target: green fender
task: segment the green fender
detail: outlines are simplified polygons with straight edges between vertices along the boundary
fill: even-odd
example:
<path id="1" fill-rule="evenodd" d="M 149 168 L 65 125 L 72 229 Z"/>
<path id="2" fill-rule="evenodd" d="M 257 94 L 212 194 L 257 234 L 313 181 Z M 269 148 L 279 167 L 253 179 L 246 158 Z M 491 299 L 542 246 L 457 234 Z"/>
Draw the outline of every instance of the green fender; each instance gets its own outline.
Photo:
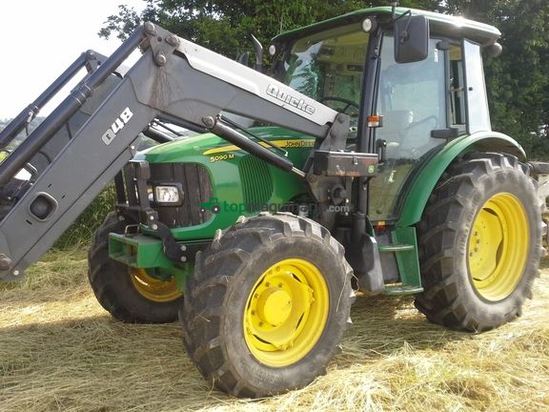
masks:
<path id="1" fill-rule="evenodd" d="M 402 212 L 399 220 L 396 226 L 402 228 L 411 227 L 420 221 L 425 208 L 432 192 L 445 171 L 456 158 L 464 153 L 474 150 L 506 153 L 515 155 L 522 160 L 526 160 L 526 155 L 520 144 L 510 137 L 504 134 L 490 131 L 491 132 L 480 132 L 458 138 L 450 142 L 439 152 L 425 164 L 412 182 L 404 200 Z"/>

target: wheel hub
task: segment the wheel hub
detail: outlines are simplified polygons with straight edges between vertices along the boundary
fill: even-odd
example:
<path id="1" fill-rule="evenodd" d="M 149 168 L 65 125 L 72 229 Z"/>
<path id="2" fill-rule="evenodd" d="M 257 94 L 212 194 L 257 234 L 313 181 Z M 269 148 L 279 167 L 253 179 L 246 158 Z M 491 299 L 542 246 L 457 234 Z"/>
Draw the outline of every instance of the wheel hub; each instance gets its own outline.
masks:
<path id="1" fill-rule="evenodd" d="M 489 301 L 499 301 L 505 299 L 514 291 L 522 276 L 526 263 L 529 247 L 529 236 L 530 230 L 524 206 L 517 197 L 509 193 L 498 193 L 489 199 L 481 208 L 474 221 L 469 238 L 467 255 L 469 271 L 473 286 L 480 296 Z"/>
<path id="2" fill-rule="evenodd" d="M 258 300 L 258 315 L 262 322 L 267 323 L 274 327 L 280 326 L 282 324 L 287 320 L 291 313 L 292 307 L 292 300 L 290 294 L 281 288 L 270 287 L 262 293 Z"/>
<path id="3" fill-rule="evenodd" d="M 315 345 L 323 331 L 328 315 L 329 303 L 327 286 L 322 275 L 314 265 L 302 259 L 286 259 L 268 268 L 259 278 L 249 296 L 244 316 L 244 329 L 247 346 L 255 357 L 264 364 L 275 367 L 282 367 L 296 362 L 305 356 Z"/>
<path id="4" fill-rule="evenodd" d="M 469 259 L 471 270 L 476 280 L 485 280 L 495 269 L 497 265 L 497 261 L 498 251 L 501 246 L 503 239 L 503 230 L 499 218 L 492 213 L 490 209 L 483 208 L 479 213 L 471 236 L 469 247 Z"/>

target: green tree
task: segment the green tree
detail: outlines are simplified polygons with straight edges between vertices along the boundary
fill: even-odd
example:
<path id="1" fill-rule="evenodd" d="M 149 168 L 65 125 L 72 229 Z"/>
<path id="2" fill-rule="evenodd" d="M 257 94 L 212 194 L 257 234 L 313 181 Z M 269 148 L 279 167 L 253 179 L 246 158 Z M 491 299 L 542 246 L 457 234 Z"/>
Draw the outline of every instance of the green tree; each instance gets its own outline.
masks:
<path id="1" fill-rule="evenodd" d="M 388 5 L 386 0 L 371 1 L 368 5 L 359 0 L 308 0 L 304 1 L 288 0 L 273 1 L 247 0 L 226 0 L 222 1 L 190 0 L 177 1 L 173 0 L 144 0 L 146 7 L 140 15 L 133 9 L 123 5 L 119 6 L 119 14 L 110 16 L 99 34 L 104 37 L 109 37 L 115 32 L 119 38 L 123 39 L 138 25 L 147 20 L 157 23 L 177 34 L 225 55 L 234 57 L 244 49 L 249 49 L 250 41 L 250 34 L 254 34 L 263 44 L 268 44 L 271 38 L 283 31 L 304 26 L 368 6 Z M 438 1 L 429 0 L 401 1 L 403 6 L 433 9 L 437 7 Z"/>

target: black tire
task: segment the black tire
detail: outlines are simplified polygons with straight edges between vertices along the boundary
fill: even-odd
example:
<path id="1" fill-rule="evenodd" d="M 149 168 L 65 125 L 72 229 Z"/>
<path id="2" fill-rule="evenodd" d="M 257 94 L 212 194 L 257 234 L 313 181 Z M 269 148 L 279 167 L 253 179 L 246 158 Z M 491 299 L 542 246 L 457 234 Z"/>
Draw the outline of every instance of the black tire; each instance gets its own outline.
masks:
<path id="1" fill-rule="evenodd" d="M 182 324 L 185 345 L 190 356 L 204 377 L 222 390 L 240 397 L 258 397 L 280 393 L 307 385 L 318 376 L 325 373 L 325 368 L 336 352 L 341 338 L 350 320 L 350 307 L 355 296 L 351 286 L 352 269 L 345 260 L 343 247 L 331 236 L 328 230 L 311 220 L 284 213 L 274 215 L 264 214 L 238 223 L 215 239 L 208 250 L 197 255 L 194 275 L 187 283 L 185 304 L 180 317 Z M 250 292 L 258 290 L 256 283 L 263 272 L 277 263 L 289 258 L 307 259 L 319 269 L 329 289 L 329 311 L 325 327 L 317 342 L 303 358 L 289 365 L 274 368 L 264 364 L 253 355 L 245 340 L 243 315 Z"/>
<path id="2" fill-rule="evenodd" d="M 115 318 L 121 321 L 129 323 L 168 323 L 176 321 L 178 310 L 182 303 L 182 297 L 168 302 L 157 302 L 148 299 L 137 290 L 133 283 L 127 266 L 111 259 L 108 252 L 108 233 L 123 233 L 126 222 L 120 221 L 116 213 L 110 213 L 96 232 L 94 240 L 88 254 L 88 278 L 98 302 Z"/>
<path id="3" fill-rule="evenodd" d="M 475 153 L 462 158 L 451 167 L 439 183 L 432 195 L 419 226 L 420 260 L 424 292 L 416 297 L 415 305 L 430 321 L 453 329 L 477 332 L 491 329 L 510 321 L 520 315 L 522 306 L 526 298 L 531 298 L 533 281 L 538 274 L 539 261 L 541 256 L 541 221 L 535 183 L 528 175 L 528 167 L 518 161 L 517 157 L 492 153 Z M 530 228 L 526 258 L 520 277 L 507 296 L 501 299 L 487 299 L 476 286 L 470 271 L 468 253 L 472 255 L 469 236 L 477 215 L 489 199 L 509 193 L 522 204 L 524 216 Z"/>

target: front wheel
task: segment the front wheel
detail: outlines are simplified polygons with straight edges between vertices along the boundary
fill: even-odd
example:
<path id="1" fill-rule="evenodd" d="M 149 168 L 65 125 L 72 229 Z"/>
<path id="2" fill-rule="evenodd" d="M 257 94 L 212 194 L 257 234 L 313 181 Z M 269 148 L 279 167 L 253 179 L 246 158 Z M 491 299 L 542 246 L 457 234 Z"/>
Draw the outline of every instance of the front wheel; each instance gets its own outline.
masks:
<path id="1" fill-rule="evenodd" d="M 354 294 L 351 288 L 351 269 L 344 257 L 344 249 L 330 234 L 328 230 L 312 221 L 289 214 L 259 216 L 237 224 L 214 241 L 209 250 L 197 256 L 194 276 L 187 283 L 186 298 L 180 318 L 183 324 L 184 338 L 188 352 L 202 374 L 219 388 L 236 396 L 256 397 L 275 394 L 306 385 L 323 372 L 335 352 L 349 319 L 350 308 Z"/>
<path id="2" fill-rule="evenodd" d="M 94 240 L 88 254 L 88 277 L 96 298 L 103 308 L 110 312 L 113 317 L 124 322 L 133 323 L 165 323 L 174 322 L 177 318 L 177 313 L 183 297 L 174 277 L 162 279 L 157 277 L 143 269 L 132 268 L 110 258 L 108 248 L 108 237 L 110 232 L 119 233 L 124 233 L 125 223 L 119 220 L 116 213 L 110 213 L 96 233 Z"/>
<path id="3" fill-rule="evenodd" d="M 427 207 L 419 229 L 421 266 L 424 292 L 416 297 L 416 306 L 431 321 L 451 328 L 472 331 L 481 331 L 493 328 L 512 320 L 519 315 L 525 299 L 531 295 L 533 281 L 537 274 L 541 252 L 541 214 L 534 181 L 528 176 L 528 168 L 513 157 L 492 153 L 476 153 L 454 165 L 436 188 Z"/>

